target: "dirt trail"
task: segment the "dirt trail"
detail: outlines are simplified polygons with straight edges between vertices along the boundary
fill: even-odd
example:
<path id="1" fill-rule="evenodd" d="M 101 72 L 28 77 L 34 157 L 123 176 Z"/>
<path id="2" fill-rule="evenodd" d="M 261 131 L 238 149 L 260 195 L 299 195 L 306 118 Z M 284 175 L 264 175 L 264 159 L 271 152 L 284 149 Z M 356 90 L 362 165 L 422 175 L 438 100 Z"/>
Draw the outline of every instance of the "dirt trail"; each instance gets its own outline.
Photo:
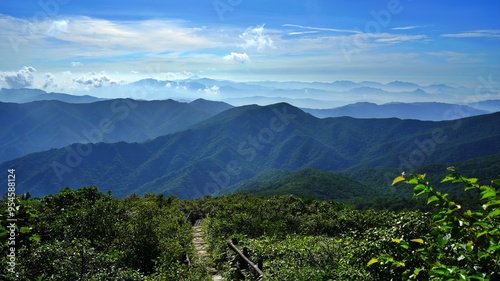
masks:
<path id="1" fill-rule="evenodd" d="M 217 271 L 215 268 L 211 267 L 212 263 L 211 262 L 210 257 L 207 252 L 208 246 L 204 239 L 203 234 L 201 223 L 201 220 L 197 220 L 193 228 L 193 243 L 197 254 L 200 259 L 207 265 L 207 269 L 208 273 L 212 275 L 212 279 L 215 281 L 219 281 L 223 280 L 221 276 L 217 275 Z"/>

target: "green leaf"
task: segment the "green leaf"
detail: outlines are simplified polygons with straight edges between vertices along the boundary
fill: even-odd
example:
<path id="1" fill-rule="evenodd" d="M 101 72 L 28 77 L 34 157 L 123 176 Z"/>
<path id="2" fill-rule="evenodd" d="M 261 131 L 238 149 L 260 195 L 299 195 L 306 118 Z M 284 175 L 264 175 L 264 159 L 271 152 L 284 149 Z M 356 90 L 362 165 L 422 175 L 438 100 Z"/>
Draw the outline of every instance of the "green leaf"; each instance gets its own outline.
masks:
<path id="1" fill-rule="evenodd" d="M 468 178 L 466 182 L 469 184 L 476 184 L 478 180 L 477 178 Z"/>
<path id="2" fill-rule="evenodd" d="M 453 210 L 457 209 L 457 204 L 454 202 L 449 202 L 448 207 L 448 209 Z"/>
<path id="3" fill-rule="evenodd" d="M 487 208 L 488 207 L 496 205 L 500 205 L 500 200 L 492 200 L 494 199 L 490 200 L 485 204 Z"/>
<path id="4" fill-rule="evenodd" d="M 472 279 L 483 281 L 485 280 L 486 274 L 484 273 L 475 273 L 474 275 L 468 276 L 471 280 Z"/>
<path id="5" fill-rule="evenodd" d="M 493 197 L 497 196 L 496 195 L 496 190 L 490 187 L 491 188 L 486 189 L 485 191 L 481 192 L 481 198 L 480 198 L 481 200 Z"/>
<path id="6" fill-rule="evenodd" d="M 398 243 L 399 244 L 401 240 L 402 239 L 394 238 L 393 237 L 392 242 Z"/>
<path id="7" fill-rule="evenodd" d="M 477 221 L 473 223 L 473 225 L 480 226 L 484 228 L 491 228 L 492 226 L 492 224 L 484 221 Z"/>
<path id="8" fill-rule="evenodd" d="M 415 186 L 414 191 L 414 196 L 416 197 L 421 195 L 427 192 L 428 191 L 428 187 L 427 186 L 422 184 L 417 184 L 419 185 Z"/>
<path id="9" fill-rule="evenodd" d="M 464 190 L 467 191 L 473 189 L 477 189 L 477 185 L 467 185 Z"/>
<path id="10" fill-rule="evenodd" d="M 445 220 L 446 220 L 447 216 L 446 215 L 442 213 L 440 213 L 436 214 L 435 216 L 433 216 L 432 220 L 435 222 L 441 222 Z"/>
<path id="11" fill-rule="evenodd" d="M 29 233 L 31 232 L 31 228 L 24 226 L 20 228 L 19 232 L 25 234 Z"/>
<path id="12" fill-rule="evenodd" d="M 448 239 L 445 239 L 442 235 L 438 235 L 440 236 L 437 236 L 437 242 L 440 248 L 442 248 L 448 243 Z"/>
<path id="13" fill-rule="evenodd" d="M 435 273 L 439 275 L 445 275 L 447 273 L 447 269 L 445 268 L 441 268 L 435 267 L 431 269 L 431 272 Z"/>
<path id="14" fill-rule="evenodd" d="M 418 184 L 419 182 L 418 178 L 416 177 L 412 177 L 411 179 L 407 180 L 407 184 Z"/>
<path id="15" fill-rule="evenodd" d="M 490 256 L 489 255 L 489 253 L 481 251 L 478 251 L 478 258 L 480 259 L 486 257 Z"/>
<path id="16" fill-rule="evenodd" d="M 496 185 L 500 185 L 500 179 L 495 179 L 497 180 L 493 180 L 492 183 Z"/>
<path id="17" fill-rule="evenodd" d="M 423 268 L 416 268 L 413 273 L 414 273 L 415 278 L 417 276 L 418 276 L 421 271 L 425 269 Z"/>
<path id="18" fill-rule="evenodd" d="M 476 237 L 477 238 L 478 238 L 486 234 L 488 234 L 488 231 L 483 231 L 479 233 L 478 233 Z"/>
<path id="19" fill-rule="evenodd" d="M 429 204 L 435 201 L 439 200 L 439 198 L 435 195 L 433 195 L 429 197 L 427 203 L 428 204 Z"/>
<path id="20" fill-rule="evenodd" d="M 454 229 L 454 226 L 448 225 L 442 225 L 441 227 L 443 230 L 450 231 Z M 446 221 L 444 219 L 443 218 L 442 222 Z"/>
<path id="21" fill-rule="evenodd" d="M 455 181 L 453 182 L 460 182 L 467 183 L 469 179 L 467 177 L 463 176 L 460 175 L 458 179 Z"/>
<path id="22" fill-rule="evenodd" d="M 4 227 L 0 225 L 0 237 L 2 237 L 9 233 Z"/>
<path id="23" fill-rule="evenodd" d="M 445 177 L 441 182 L 442 183 L 456 180 L 456 177 L 453 175 L 448 175 L 446 176 Z"/>
<path id="24" fill-rule="evenodd" d="M 369 266 L 373 264 L 378 262 L 379 260 L 375 258 L 372 258 L 367 264 L 367 266 Z"/>
<path id="25" fill-rule="evenodd" d="M 401 175 L 401 176 L 396 177 L 396 178 L 393 180 L 392 185 L 398 184 L 396 183 L 407 180 L 405 178 L 405 177 Z"/>
<path id="26" fill-rule="evenodd" d="M 36 234 L 32 235 L 29 239 L 29 240 L 34 242 L 36 243 L 40 242 L 41 238 L 39 235 Z"/>
<path id="27" fill-rule="evenodd" d="M 494 252 L 500 250 L 500 245 L 494 245 L 490 246 L 487 250 L 489 252 Z"/>
<path id="28" fill-rule="evenodd" d="M 500 209 L 496 209 L 494 210 L 488 214 L 488 217 L 494 217 L 500 215 Z"/>

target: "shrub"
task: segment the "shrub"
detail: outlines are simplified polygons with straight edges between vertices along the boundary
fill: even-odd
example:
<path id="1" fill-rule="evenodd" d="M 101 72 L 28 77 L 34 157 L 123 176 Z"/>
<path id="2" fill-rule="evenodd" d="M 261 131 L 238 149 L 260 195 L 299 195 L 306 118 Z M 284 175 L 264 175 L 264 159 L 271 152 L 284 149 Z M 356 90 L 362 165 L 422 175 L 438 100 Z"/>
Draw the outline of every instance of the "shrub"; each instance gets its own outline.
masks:
<path id="1" fill-rule="evenodd" d="M 438 209 L 432 218 L 432 223 L 430 233 L 422 237 L 394 238 L 393 242 L 399 245 L 400 252 L 399 256 L 391 255 L 382 255 L 369 261 L 368 265 L 374 267 L 373 271 L 380 273 L 380 269 L 402 270 L 401 276 L 403 280 L 500 280 L 500 225 L 500 200 L 496 188 L 492 185 L 500 185 L 500 179 L 492 181 L 490 185 L 480 185 L 477 178 L 468 178 L 457 173 L 454 168 L 447 168 L 451 173 L 440 182 L 465 183 L 465 191 L 477 191 L 481 208 L 475 211 L 465 210 L 458 204 L 448 199 L 448 194 L 437 191 L 425 180 L 425 175 L 418 174 L 407 178 L 403 175 L 396 178 L 393 183 L 403 182 L 414 186 L 414 197 L 427 196 L 427 203 L 433 205 Z"/>

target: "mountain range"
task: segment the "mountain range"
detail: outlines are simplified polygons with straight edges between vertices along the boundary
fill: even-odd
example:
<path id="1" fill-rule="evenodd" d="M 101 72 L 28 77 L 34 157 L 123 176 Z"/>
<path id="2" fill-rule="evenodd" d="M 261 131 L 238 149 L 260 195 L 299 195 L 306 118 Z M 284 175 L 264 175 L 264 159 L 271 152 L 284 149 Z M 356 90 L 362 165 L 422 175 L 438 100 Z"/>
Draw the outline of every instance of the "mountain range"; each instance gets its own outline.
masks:
<path id="1" fill-rule="evenodd" d="M 0 89 L 0 101 L 21 103 L 42 100 L 58 100 L 74 103 L 85 103 L 105 99 L 128 98 L 136 100 L 163 100 L 172 99 L 185 101 L 201 98 L 226 102 L 236 106 L 251 104 L 267 105 L 282 102 L 286 102 L 301 108 L 330 109 L 359 102 L 369 102 L 379 104 L 384 104 L 394 102 L 404 103 L 423 102 L 434 102 L 469 105 L 479 103 L 485 100 L 500 100 L 500 94 L 490 85 L 484 85 L 479 80 L 477 85 L 469 87 L 441 84 L 423 85 L 415 83 L 402 81 L 394 81 L 387 83 L 368 81 L 357 82 L 346 80 L 340 80 L 328 82 L 270 81 L 260 81 L 248 82 L 221 80 L 193 76 L 182 80 L 161 80 L 149 78 L 131 82 L 122 81 L 108 85 L 99 85 L 99 87 L 74 87 L 72 95 L 57 93 L 47 93 L 38 89 Z M 495 110 L 499 110 L 497 105 Z"/>
<path id="2" fill-rule="evenodd" d="M 46 93 L 40 90 L 28 89 L 9 90 L 3 89 L 0 93 L 0 98 L 17 102 L 16 104 L 0 102 L 0 118 L 11 121 L 0 124 L 0 162 L 23 156 L 30 153 L 67 146 L 73 143 L 90 142 L 142 142 L 169 133 L 179 131 L 232 107 L 226 103 L 200 99 L 190 102 L 180 102 L 172 100 L 156 100 L 152 101 L 125 99 L 100 100 L 90 96 L 75 96 L 64 94 Z M 365 102 L 352 104 L 330 109 L 301 108 L 319 118 L 349 116 L 359 118 L 396 118 L 440 121 L 456 119 L 500 111 L 500 100 L 488 100 L 466 105 L 439 103 L 434 102 L 377 104 Z M 153 79 L 140 81 L 149 87 L 163 83 Z M 199 83 L 214 84 L 215 80 L 200 79 Z M 272 99 L 268 97 L 263 97 L 262 104 Z M 301 103 L 309 103 L 307 99 L 302 99 Z M 278 102 L 283 99 L 277 97 L 273 99 Z M 34 102 L 26 102 L 34 99 L 41 99 Z M 259 103 L 259 99 L 254 97 L 254 101 Z"/>
<path id="3" fill-rule="evenodd" d="M 128 99 L 116 99 L 85 103 L 69 103 L 56 100 L 48 100 L 25 103 L 6 103 L 0 102 L 0 120 L 9 120 L 9 122 L 0 122 L 0 162 L 20 157 L 33 152 L 43 151 L 53 148 L 60 148 L 75 143 L 116 142 L 120 141 L 131 142 L 140 142 L 152 139 L 162 135 L 182 130 L 190 126 L 232 107 L 227 103 L 209 101 L 200 99 L 187 103 L 172 100 L 154 101 L 139 101 Z"/>
<path id="4" fill-rule="evenodd" d="M 329 109 L 358 102 L 370 102 L 378 104 L 383 104 L 391 102 L 402 102 L 406 103 L 419 102 L 436 102 L 456 104 L 468 104 L 488 100 L 500 99 L 500 94 L 491 87 L 487 87 L 479 83 L 473 87 L 466 87 L 442 84 L 424 85 L 402 81 L 394 81 L 387 83 L 368 81 L 357 82 L 345 80 L 327 82 L 269 81 L 244 82 L 238 81 L 218 80 L 194 76 L 181 80 L 160 80 L 150 78 L 132 82 L 122 82 L 115 84 L 77 90 L 73 93 L 78 96 L 89 95 L 105 99 L 124 98 L 131 98 L 137 100 L 164 100 L 168 99 L 183 100 L 193 100 L 199 98 L 222 101 L 238 106 L 250 104 L 268 105 L 280 102 L 286 102 L 298 107 L 307 108 Z M 46 97 L 55 95 L 49 93 Z M 1 94 L 0 101 L 4 101 Z M 463 97 L 469 97 L 465 101 Z"/>
<path id="5" fill-rule="evenodd" d="M 486 109 L 482 110 L 470 106 L 464 105 L 442 103 L 430 102 L 408 103 L 390 103 L 379 105 L 367 102 L 361 102 L 331 109 L 315 109 L 303 108 L 304 111 L 310 113 L 319 118 L 348 116 L 358 118 L 389 118 L 393 117 L 403 119 L 412 119 L 434 121 L 450 120 L 479 115 L 488 113 L 500 110 L 500 104 L 494 104 L 498 101 L 485 101 L 476 105 Z"/>
<path id="6" fill-rule="evenodd" d="M 0 102 L 9 103 L 25 103 L 37 101 L 55 100 L 70 103 L 87 103 L 99 101 L 104 99 L 95 97 L 88 95 L 73 95 L 61 93 L 48 93 L 42 90 L 36 89 L 29 89 L 25 88 L 19 89 L 8 89 L 2 88 L 0 91 Z"/>
<path id="7" fill-rule="evenodd" d="M 327 118 L 317 118 L 287 103 L 280 103 L 267 106 L 250 105 L 226 109 L 212 116 L 191 125 L 144 142 L 90 143 L 76 143 L 66 147 L 31 154 L 1 163 L 0 169 L 16 168 L 19 192 L 29 191 L 34 197 L 56 192 L 62 187 L 95 185 L 120 197 L 133 193 L 141 194 L 151 192 L 176 195 L 183 199 L 208 195 L 250 179 L 267 169 L 296 170 L 311 168 L 336 172 L 353 170 L 391 168 L 396 171 L 411 172 L 421 165 L 436 163 L 452 164 L 476 158 L 500 154 L 500 113 L 496 113 L 438 122 L 396 119 L 357 119 L 349 117 Z M 147 138 L 152 136 L 138 133 L 137 135 Z M 104 105 L 108 114 L 110 104 Z M 161 117 L 147 120 L 163 120 Z M 111 123 L 118 128 L 121 124 Z M 119 100 L 124 103 L 132 100 Z"/>

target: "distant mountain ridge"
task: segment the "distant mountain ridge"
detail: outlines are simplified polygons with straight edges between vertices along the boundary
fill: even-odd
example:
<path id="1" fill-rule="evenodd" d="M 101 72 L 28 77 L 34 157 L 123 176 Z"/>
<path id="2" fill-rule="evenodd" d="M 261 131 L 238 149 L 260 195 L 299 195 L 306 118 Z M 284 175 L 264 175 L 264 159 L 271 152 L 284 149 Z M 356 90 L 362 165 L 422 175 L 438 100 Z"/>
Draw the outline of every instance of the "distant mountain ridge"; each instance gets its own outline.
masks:
<path id="1" fill-rule="evenodd" d="M 433 163 L 454 163 L 474 158 L 500 154 L 500 113 L 490 114 L 450 121 L 432 122 L 426 121 L 391 119 L 357 119 L 346 117 L 319 119 L 288 104 L 280 103 L 264 107 L 253 105 L 229 109 L 179 132 L 171 133 L 143 143 L 102 143 L 91 145 L 74 144 L 68 147 L 36 153 L 0 164 L 0 169 L 17 168 L 19 179 L 19 192 L 28 191 L 37 196 L 58 191 L 61 187 L 95 185 L 104 190 L 110 189 L 118 197 L 134 193 L 152 192 L 177 195 L 181 198 L 190 198 L 208 195 L 253 177 L 257 174 L 268 169 L 295 170 L 309 168 L 331 171 L 342 171 L 351 169 L 392 168 L 409 172 L 421 165 Z"/>
<path id="2" fill-rule="evenodd" d="M 0 102 L 0 120 L 10 120 L 0 123 L 0 162 L 22 156 L 34 152 L 63 147 L 75 143 L 102 142 L 140 142 L 173 132 L 179 131 L 232 107 L 226 103 L 201 100 L 196 100 L 190 103 L 183 103 L 171 100 L 157 101 L 137 101 L 129 99 L 117 99 L 78 104 L 57 101 L 40 101 L 20 104 Z"/>
<path id="3" fill-rule="evenodd" d="M 472 103 L 469 105 L 471 106 L 478 109 L 491 112 L 495 112 L 500 111 L 500 100 L 486 100 L 484 101 L 480 101 Z"/>
<path id="4" fill-rule="evenodd" d="M 105 99 L 128 98 L 136 100 L 165 100 L 172 99 L 182 101 L 190 101 L 200 98 L 227 102 L 235 106 L 241 106 L 249 104 L 268 105 L 283 102 L 302 108 L 319 109 L 332 109 L 360 102 L 368 102 L 383 105 L 389 103 L 439 103 L 458 104 L 489 112 L 500 111 L 500 104 L 483 100 L 487 97 L 491 100 L 500 100 L 500 94 L 486 87 L 473 96 L 477 89 L 440 84 L 424 85 L 402 81 L 394 81 L 387 83 L 368 81 L 357 82 L 346 80 L 339 80 L 331 82 L 311 82 L 289 81 L 285 82 L 267 81 L 246 82 L 210 79 L 194 76 L 183 80 L 159 80 L 150 78 L 128 83 L 123 82 L 117 85 L 75 90 L 74 95 L 55 93 L 47 93 L 43 91 L 34 89 L 4 89 L 0 91 L 0 101 L 21 103 L 39 100 L 59 100 L 71 103 L 86 103 Z"/>
<path id="5" fill-rule="evenodd" d="M 144 100 L 163 100 L 167 99 L 186 100 L 193 100 L 201 97 L 206 99 L 224 101 L 236 106 L 251 104 L 267 105 L 279 102 L 286 102 L 298 107 L 326 109 L 362 101 L 380 104 L 391 102 L 401 102 L 405 103 L 420 102 L 437 102 L 457 104 L 462 102 L 464 98 L 470 99 L 476 89 L 442 84 L 423 85 L 404 81 L 396 81 L 385 83 L 370 81 L 363 81 L 357 82 L 346 80 L 340 80 L 328 82 L 274 81 L 259 81 L 247 82 L 220 80 L 194 76 L 183 80 L 167 80 L 145 79 L 129 83 L 83 90 L 75 93 L 80 95 L 84 94 L 107 98 L 121 98 L 125 97 Z M 474 100 L 480 101 L 487 96 L 491 99 L 500 99 L 500 95 L 495 91 L 483 88 L 480 96 L 474 96 Z M 251 97 L 263 97 L 257 101 Z"/>
<path id="6" fill-rule="evenodd" d="M 490 113 L 490 111 L 476 109 L 470 106 L 453 104 L 430 102 L 408 103 L 390 103 L 379 105 L 367 102 L 361 102 L 331 109 L 315 109 L 303 108 L 304 111 L 310 113 L 319 118 L 347 116 L 357 118 L 389 118 L 412 119 L 427 121 L 436 121 L 451 120 L 480 115 Z"/>
<path id="7" fill-rule="evenodd" d="M 88 103 L 105 100 L 105 99 L 95 97 L 87 95 L 73 95 L 61 93 L 48 93 L 42 90 L 34 89 L 8 89 L 2 88 L 0 91 L 0 102 L 11 103 L 26 103 L 36 101 L 54 100 L 61 101 L 69 103 Z"/>

